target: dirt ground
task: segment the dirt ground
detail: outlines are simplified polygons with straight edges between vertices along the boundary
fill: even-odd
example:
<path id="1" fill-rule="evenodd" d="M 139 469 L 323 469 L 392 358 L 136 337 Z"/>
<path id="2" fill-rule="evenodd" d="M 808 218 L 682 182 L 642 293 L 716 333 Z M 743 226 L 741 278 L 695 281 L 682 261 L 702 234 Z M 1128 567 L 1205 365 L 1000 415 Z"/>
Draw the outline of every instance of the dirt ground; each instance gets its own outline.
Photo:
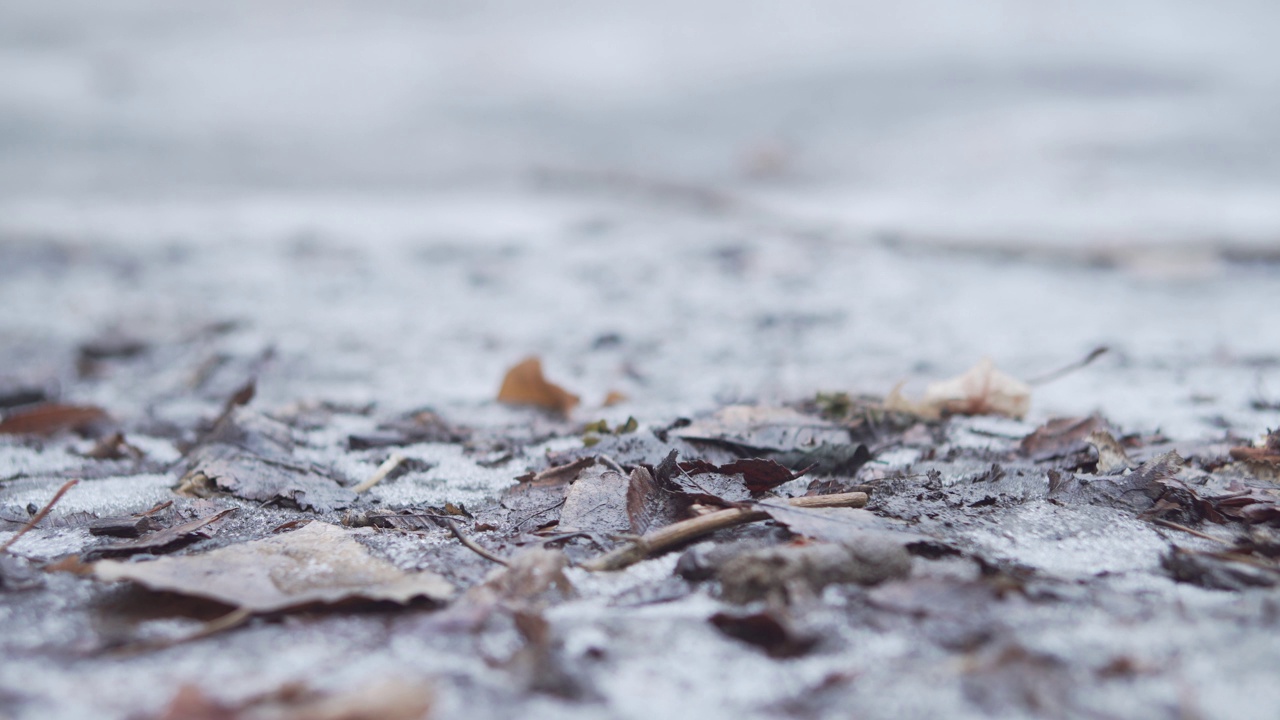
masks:
<path id="1" fill-rule="evenodd" d="M 1272 107 L 1276 51 L 1257 32 L 1275 11 L 1261 2 L 1211 11 L 1189 3 L 1160 4 L 1162 21 L 1094 24 L 1101 7 L 1019 13 L 998 2 L 952 17 L 942 3 L 917 3 L 933 29 L 854 3 L 819 7 L 778 34 L 768 16 L 702 5 L 671 30 L 677 3 L 484 12 L 445 4 L 398 5 L 216 3 L 182 11 L 142 0 L 116 10 L 16 2 L 0 25 L 0 424 L 53 402 L 104 411 L 0 435 L 0 545 L 0 654 L 0 718 L 363 717 L 615 717 L 1002 717 L 1271 718 L 1278 703 L 1276 465 L 1264 438 L 1280 413 L 1280 221 Z M 914 398 L 986 358 L 1032 387 L 1026 416 L 918 417 L 885 397 Z M 602 555 L 666 524 L 723 509 L 770 513 L 611 572 L 587 569 Z M 504 372 L 529 355 L 580 401 L 564 414 L 496 402 Z M 248 595 L 276 554 L 237 565 L 225 551 L 284 547 L 303 568 L 282 602 Z M 200 589 L 128 575 L 170 559 L 211 559 Z M 866 492 L 867 507 L 796 511 L 786 500 Z M 79 480 L 29 532 L 18 534 L 70 479 Z M 103 518 L 136 528 L 139 538 L 98 535 Z M 467 549 L 449 527 L 511 565 L 508 569 Z M 313 536 L 324 524 L 350 544 L 327 546 Z M 397 467 L 369 490 L 354 491 L 389 461 Z M 233 628 L 206 624 L 248 607 Z M 1092 363 L 1050 378 L 1103 346 Z M 160 534 L 235 509 L 201 527 Z"/>

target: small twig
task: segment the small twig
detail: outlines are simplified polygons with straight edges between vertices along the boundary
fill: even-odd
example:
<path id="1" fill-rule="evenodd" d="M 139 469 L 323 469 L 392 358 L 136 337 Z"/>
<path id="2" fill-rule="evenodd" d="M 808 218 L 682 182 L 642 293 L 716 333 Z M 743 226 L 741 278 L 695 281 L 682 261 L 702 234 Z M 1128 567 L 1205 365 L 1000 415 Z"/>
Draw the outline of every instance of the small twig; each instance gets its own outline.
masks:
<path id="1" fill-rule="evenodd" d="M 590 571 L 608 571 L 621 569 L 715 531 L 738 525 L 770 518 L 768 512 L 752 507 L 726 509 L 671 524 L 647 534 L 624 546 L 582 564 L 583 568 Z M 786 501 L 789 506 L 801 508 L 830 507 L 862 507 L 868 502 L 868 495 L 862 491 L 828 495 L 799 497 Z"/>
<path id="2" fill-rule="evenodd" d="M 241 626 L 254 616 L 254 611 L 244 608 L 237 608 L 229 613 L 204 623 L 196 630 L 188 634 L 176 638 L 153 640 L 145 640 L 125 645 L 114 652 L 120 655 L 134 655 L 142 653 L 161 650 L 202 639 Z"/>
<path id="3" fill-rule="evenodd" d="M 1037 386 L 1049 383 L 1085 367 L 1110 350 L 1109 346 L 1098 346 L 1083 358 L 1056 370 L 1026 381 L 1028 385 Z"/>
<path id="4" fill-rule="evenodd" d="M 484 548 L 473 540 L 464 535 L 453 518 L 444 516 L 433 515 L 432 517 L 439 519 L 444 520 L 449 529 L 461 544 L 487 560 L 505 566 L 509 566 L 509 562 L 505 559 Z"/>
<path id="5" fill-rule="evenodd" d="M 150 509 L 144 512 L 135 514 L 136 517 L 148 517 L 166 509 L 172 506 L 174 502 L 171 500 L 159 502 Z"/>
<path id="6" fill-rule="evenodd" d="M 1151 519 L 1151 522 L 1159 526 L 1187 533 L 1200 538 L 1208 540 L 1228 546 L 1234 547 L 1234 544 L 1228 541 L 1202 532 L 1183 525 L 1159 518 Z"/>
<path id="7" fill-rule="evenodd" d="M 70 488 L 78 484 L 79 480 L 73 479 L 62 485 L 48 503 L 23 527 L 12 537 L 2 545 L 0 545 L 0 552 L 6 551 L 20 538 L 35 527 L 52 509 L 56 504 Z"/>
<path id="8" fill-rule="evenodd" d="M 627 475 L 626 471 L 621 464 L 608 455 L 600 455 L 596 456 L 598 461 L 610 469 L 622 475 Z"/>
<path id="9" fill-rule="evenodd" d="M 378 467 L 376 471 L 367 479 L 352 489 L 356 494 L 360 494 L 368 490 L 376 485 L 384 479 L 402 463 L 405 461 L 405 457 L 397 453 L 394 453 Z"/>

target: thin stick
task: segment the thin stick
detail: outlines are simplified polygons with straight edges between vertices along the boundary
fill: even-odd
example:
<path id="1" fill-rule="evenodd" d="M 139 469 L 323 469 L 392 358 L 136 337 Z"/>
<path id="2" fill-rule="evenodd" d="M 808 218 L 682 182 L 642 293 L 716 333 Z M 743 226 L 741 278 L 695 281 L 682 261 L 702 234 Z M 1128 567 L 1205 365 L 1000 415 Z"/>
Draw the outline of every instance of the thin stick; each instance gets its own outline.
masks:
<path id="1" fill-rule="evenodd" d="M 590 571 L 609 571 L 621 569 L 715 531 L 738 525 L 770 518 L 767 512 L 751 507 L 725 509 L 671 524 L 647 534 L 630 543 L 582 564 L 583 568 Z M 800 508 L 837 507 L 865 507 L 869 496 L 861 491 L 828 495 L 799 497 L 786 501 L 790 506 Z"/>
<path id="2" fill-rule="evenodd" d="M 356 494 L 360 494 L 368 490 L 376 485 L 384 479 L 400 465 L 406 460 L 402 455 L 395 453 L 385 460 L 369 478 L 353 488 L 353 490 Z"/>
<path id="3" fill-rule="evenodd" d="M 1208 540 L 1225 545 L 1234 547 L 1233 543 L 1196 530 L 1189 527 L 1159 518 L 1154 518 L 1151 522 L 1159 526 L 1184 532 L 1200 538 Z"/>
<path id="4" fill-rule="evenodd" d="M 0 552 L 6 551 L 20 538 L 35 527 L 52 509 L 56 504 L 70 488 L 78 484 L 79 480 L 73 479 L 62 485 L 48 503 L 22 528 L 12 537 L 2 545 L 0 545 Z"/>
<path id="5" fill-rule="evenodd" d="M 505 566 L 509 566 L 509 562 L 505 559 L 484 548 L 474 541 L 463 534 L 457 524 L 452 518 L 441 516 L 432 516 L 444 520 L 450 530 L 460 543 L 482 557 L 495 563 Z"/>
<path id="6" fill-rule="evenodd" d="M 191 633 L 177 638 L 139 641 L 117 649 L 116 653 L 122 655 L 134 655 L 142 653 L 161 650 L 202 639 L 241 626 L 254 616 L 254 611 L 244 608 L 237 608 L 229 613 L 204 623 L 197 629 Z"/>
<path id="7" fill-rule="evenodd" d="M 1026 381 L 1028 385 L 1035 386 L 1044 385 L 1085 367 L 1110 350 L 1109 346 L 1098 346 L 1083 358 L 1056 370 Z"/>
<path id="8" fill-rule="evenodd" d="M 618 462 L 608 455 L 602 455 L 604 454 L 596 456 L 599 462 L 615 472 L 625 475 L 627 474 L 624 468 Z"/>

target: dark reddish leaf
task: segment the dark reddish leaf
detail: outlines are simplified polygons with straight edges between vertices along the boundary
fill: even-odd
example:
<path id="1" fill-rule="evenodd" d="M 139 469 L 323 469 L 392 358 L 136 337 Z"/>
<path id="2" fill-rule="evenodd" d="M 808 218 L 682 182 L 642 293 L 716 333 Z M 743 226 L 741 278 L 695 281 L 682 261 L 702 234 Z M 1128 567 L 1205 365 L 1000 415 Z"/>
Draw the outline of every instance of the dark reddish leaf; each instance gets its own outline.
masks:
<path id="1" fill-rule="evenodd" d="M 767 459 L 743 459 L 721 466 L 719 471 L 726 474 L 741 474 L 746 485 L 752 494 L 757 495 L 773 488 L 802 476 L 806 470 L 795 473 L 774 461 Z"/>
<path id="2" fill-rule="evenodd" d="M 760 648 L 773 657 L 795 657 L 805 654 L 815 646 L 818 640 L 816 635 L 798 632 L 788 620 L 772 610 L 744 615 L 733 614 L 722 612 L 717 613 L 710 618 L 710 622 L 724 634 Z"/>
<path id="3" fill-rule="evenodd" d="M 47 403 L 28 409 L 12 413 L 0 421 L 0 434 L 28 434 L 49 436 L 64 430 L 80 430 L 108 419 L 107 413 L 101 407 Z"/>
<path id="4" fill-rule="evenodd" d="M 795 473 L 773 460 L 760 458 L 738 460 L 719 466 L 699 460 L 681 462 L 678 466 L 685 476 L 701 478 L 702 475 L 740 476 L 742 484 L 751 495 L 758 495 L 782 484 L 802 476 L 805 471 Z M 722 481 L 716 481 L 709 484 L 718 487 L 726 484 Z M 721 496 L 724 500 L 737 501 L 744 498 L 730 498 Z M 682 484 L 678 475 L 672 478 L 678 484 Z M 717 495 L 716 491 L 695 490 Z M 695 482 L 694 486 L 701 486 L 703 482 Z"/>

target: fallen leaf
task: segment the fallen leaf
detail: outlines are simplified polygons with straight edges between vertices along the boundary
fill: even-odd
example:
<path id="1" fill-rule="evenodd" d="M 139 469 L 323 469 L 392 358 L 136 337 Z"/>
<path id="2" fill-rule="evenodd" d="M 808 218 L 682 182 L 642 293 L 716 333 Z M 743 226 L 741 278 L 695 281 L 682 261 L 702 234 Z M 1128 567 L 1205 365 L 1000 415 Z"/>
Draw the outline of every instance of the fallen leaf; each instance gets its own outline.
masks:
<path id="1" fill-rule="evenodd" d="M 0 434 L 26 434 L 48 436 L 64 430 L 82 430 L 108 419 L 107 413 L 101 407 L 73 405 L 54 403 L 45 403 L 28 409 L 16 411 L 5 416 L 0 423 Z"/>
<path id="2" fill-rule="evenodd" d="M 631 522 L 628 516 L 628 500 L 629 478 L 615 471 L 600 467 L 583 471 L 571 485 L 561 510 L 558 528 L 560 532 L 577 532 L 622 533 L 631 531 Z"/>
<path id="3" fill-rule="evenodd" d="M 1246 446 L 1231 448 L 1230 453 L 1231 457 L 1238 460 L 1263 463 L 1280 466 L 1280 429 L 1268 433 L 1260 446 L 1252 447 Z"/>
<path id="4" fill-rule="evenodd" d="M 647 468 L 637 467 L 632 471 L 629 480 L 626 498 L 627 515 L 630 526 L 630 532 L 636 535 L 642 535 L 653 529 L 667 525 L 678 519 L 679 507 L 669 491 L 662 489 Z"/>
<path id="5" fill-rule="evenodd" d="M 1161 566 L 1176 580 L 1212 589 L 1240 591 L 1256 587 L 1272 587 L 1280 583 L 1280 569 L 1271 563 L 1264 563 L 1248 556 L 1240 556 L 1227 553 L 1194 551 L 1173 546 L 1161 559 Z"/>
<path id="6" fill-rule="evenodd" d="M 510 557 L 508 567 L 494 569 L 482 583 L 469 589 L 466 596 L 471 605 L 483 607 L 505 607 L 534 609 L 575 597 L 576 591 L 565 572 L 569 565 L 568 559 L 563 552 L 535 546 Z"/>
<path id="7" fill-rule="evenodd" d="M 691 441 L 727 447 L 742 455 L 757 455 L 762 453 L 785 452 L 812 448 L 824 444 L 846 444 L 851 440 L 848 429 L 837 424 L 803 414 L 789 408 L 737 405 L 721 409 L 710 418 L 691 423 L 684 427 L 672 430 L 669 435 Z"/>
<path id="8" fill-rule="evenodd" d="M 459 443 L 467 441 L 471 436 L 471 431 L 467 428 L 451 424 L 435 412 L 428 410 L 419 410 L 403 417 L 380 423 L 374 432 L 348 436 L 348 449 L 355 450 L 399 446 L 421 443 Z"/>
<path id="9" fill-rule="evenodd" d="M 108 517 L 96 519 L 90 523 L 88 528 L 91 535 L 131 538 L 135 538 L 146 533 L 162 530 L 162 526 L 153 517 L 143 515 Z"/>
<path id="10" fill-rule="evenodd" d="M 566 415 L 579 404 L 579 398 L 547 380 L 544 376 L 540 359 L 536 357 L 529 357 L 512 367 L 505 376 L 497 398 L 499 402 L 512 405 L 531 405 L 562 415 Z"/>
<path id="11" fill-rule="evenodd" d="M 813 632 L 798 630 L 791 619 L 774 608 L 754 613 L 742 614 L 718 612 L 709 619 L 716 628 L 726 635 L 762 649 L 771 657 L 784 658 L 801 656 L 810 651 L 820 640 L 820 636 Z"/>
<path id="12" fill-rule="evenodd" d="M 743 604 L 762 599 L 774 604 L 783 604 L 801 599 L 817 597 L 827 585 L 849 583 L 874 585 L 886 580 L 907 577 L 911 572 L 912 560 L 902 543 L 882 536 L 869 534 L 849 543 L 817 543 L 771 547 L 746 551 L 727 561 L 718 570 L 717 575 L 721 583 L 722 598 L 730 602 Z"/>
<path id="13" fill-rule="evenodd" d="M 868 510 L 856 508 L 797 508 L 784 502 L 763 501 L 757 505 L 775 520 L 787 526 L 793 533 L 818 540 L 833 542 L 842 542 L 872 531 L 887 531 L 891 529 L 890 522 Z"/>
<path id="14" fill-rule="evenodd" d="M 831 477 L 853 477 L 861 467 L 872 459 L 872 454 L 866 444 L 832 444 L 824 442 L 817 447 L 805 450 L 797 450 L 774 455 L 772 459 L 784 466 L 796 471 L 807 470 L 809 475 Z"/>
<path id="15" fill-rule="evenodd" d="M 92 548 L 84 553 L 84 560 L 106 557 L 116 557 L 144 553 L 156 554 L 174 550 L 210 536 L 202 530 L 207 526 L 222 519 L 237 509 L 230 508 L 206 517 L 199 518 L 131 540 Z M 144 521 L 151 518 L 137 518 Z"/>
<path id="16" fill-rule="evenodd" d="M 192 453 L 189 469 L 180 480 L 177 491 L 181 494 L 205 498 L 223 491 L 245 499 L 261 502 L 284 499 L 300 508 L 323 512 L 345 508 L 358 497 L 352 490 L 343 487 L 311 466 L 292 462 L 287 458 L 262 457 L 232 445 L 216 444 L 203 447 Z"/>
<path id="17" fill-rule="evenodd" d="M 373 556 L 355 538 L 360 531 L 349 531 L 327 523 L 313 522 L 300 529 L 264 539 L 224 547 L 197 555 L 163 558 L 148 562 L 99 561 L 93 565 L 96 577 L 104 582 L 128 580 L 153 589 L 209 599 L 256 613 L 276 612 L 311 605 L 328 605 L 350 600 L 389 601 L 404 604 L 419 596 L 442 602 L 452 597 L 455 589 L 446 580 L 428 571 L 405 573 L 386 561 Z"/>
<path id="18" fill-rule="evenodd" d="M 1096 431 L 1087 436 L 1087 442 L 1095 448 L 1098 454 L 1096 475 L 1116 475 L 1134 466 L 1133 462 L 1129 459 L 1124 449 L 1114 437 L 1109 432 L 1101 431 Z"/>
<path id="19" fill-rule="evenodd" d="M 229 704 L 210 697 L 196 685 L 182 685 L 157 720 L 420 720 L 426 716 L 432 705 L 433 695 L 429 685 L 398 680 L 388 680 L 360 686 L 346 692 L 323 694 L 289 684 L 271 693 L 234 704 Z"/>
<path id="20" fill-rule="evenodd" d="M 966 415 L 983 415 L 992 414 L 1018 418 L 1024 417 L 1029 408 L 1031 388 L 1025 383 L 999 370 L 989 358 L 983 358 L 979 363 L 965 373 L 955 378 L 931 384 L 926 389 L 923 399 L 924 403 L 946 413 Z"/>
<path id="21" fill-rule="evenodd" d="M 97 442 L 94 447 L 84 454 L 84 457 L 101 460 L 142 459 L 145 454 L 141 449 L 127 442 L 122 432 L 115 432 Z"/>
<path id="22" fill-rule="evenodd" d="M 901 395 L 901 384 L 892 391 L 885 401 L 885 409 L 912 413 L 925 418 L 936 419 L 945 414 L 962 415 L 999 415 L 1021 419 L 1029 409 L 1031 389 L 1029 385 L 999 370 L 989 358 L 984 358 L 972 368 L 959 376 L 927 385 L 922 401 L 912 402 Z"/>
<path id="23" fill-rule="evenodd" d="M 1080 452 L 1088 447 L 1086 440 L 1092 432 L 1107 430 L 1106 422 L 1097 415 L 1081 418 L 1057 418 L 1050 420 L 1022 439 L 1020 443 L 1021 453 L 1037 462 L 1064 457 Z"/>

